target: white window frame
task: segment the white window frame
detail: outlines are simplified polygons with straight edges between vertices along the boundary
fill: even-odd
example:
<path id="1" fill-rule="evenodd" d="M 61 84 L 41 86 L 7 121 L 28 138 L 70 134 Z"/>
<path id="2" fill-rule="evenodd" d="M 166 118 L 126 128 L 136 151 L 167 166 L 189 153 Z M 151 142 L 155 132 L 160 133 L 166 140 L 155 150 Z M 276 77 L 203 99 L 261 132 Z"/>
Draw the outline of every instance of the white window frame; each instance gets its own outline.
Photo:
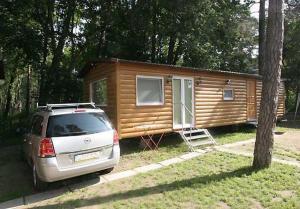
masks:
<path id="1" fill-rule="evenodd" d="M 102 78 L 104 79 L 95 80 L 91 82 L 90 82 L 89 86 L 90 92 L 89 98 L 90 96 L 90 102 L 94 102 L 93 99 L 93 89 L 92 87 L 94 83 L 99 82 L 106 80 L 106 85 L 107 85 L 107 78 Z M 96 104 L 94 105 L 105 107 L 107 106 L 107 103 L 103 103 L 104 104 Z M 106 93 L 106 97 L 108 97 L 107 91 Z M 106 102 L 107 102 L 108 98 L 106 98 Z M 106 86 L 106 91 L 107 89 L 108 86 Z"/>
<path id="2" fill-rule="evenodd" d="M 164 95 L 165 97 L 164 92 L 164 77 L 160 76 L 149 76 L 141 75 L 137 75 L 136 78 L 136 106 L 155 106 L 164 105 L 165 100 Z M 144 103 L 142 101 L 142 103 L 138 101 L 138 78 L 146 78 L 157 79 L 161 80 L 162 84 L 162 102 L 158 102 Z"/>
<path id="3" fill-rule="evenodd" d="M 235 98 L 234 89 L 232 88 L 224 88 L 223 91 L 223 100 L 226 101 L 233 101 Z M 225 91 L 232 91 L 232 97 L 228 98 L 230 97 L 225 97 Z"/>

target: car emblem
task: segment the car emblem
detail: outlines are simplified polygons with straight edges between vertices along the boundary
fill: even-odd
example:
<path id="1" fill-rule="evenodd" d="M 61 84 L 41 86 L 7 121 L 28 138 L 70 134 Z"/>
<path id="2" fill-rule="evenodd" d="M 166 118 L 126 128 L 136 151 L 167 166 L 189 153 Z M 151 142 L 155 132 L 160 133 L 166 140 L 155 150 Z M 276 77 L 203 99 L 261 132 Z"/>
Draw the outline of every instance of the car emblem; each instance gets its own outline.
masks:
<path id="1" fill-rule="evenodd" d="M 86 138 L 83 140 L 85 144 L 89 144 L 91 141 L 91 139 L 90 138 Z"/>

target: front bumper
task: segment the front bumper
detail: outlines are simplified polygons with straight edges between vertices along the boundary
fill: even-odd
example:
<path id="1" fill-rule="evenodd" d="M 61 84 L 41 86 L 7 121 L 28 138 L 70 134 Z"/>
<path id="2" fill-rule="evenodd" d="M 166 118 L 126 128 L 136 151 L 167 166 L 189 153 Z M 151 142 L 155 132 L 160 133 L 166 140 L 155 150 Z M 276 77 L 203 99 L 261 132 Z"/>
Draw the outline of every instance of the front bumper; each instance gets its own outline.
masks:
<path id="1" fill-rule="evenodd" d="M 56 157 L 48 158 L 37 158 L 36 166 L 38 177 L 43 181 L 48 182 L 52 182 L 70 178 L 99 171 L 114 167 L 118 164 L 120 157 L 120 149 L 119 145 L 115 145 L 114 144 L 112 153 L 110 158 L 103 160 L 95 161 L 88 164 L 79 165 L 75 167 L 65 168 L 60 168 L 58 165 Z"/>

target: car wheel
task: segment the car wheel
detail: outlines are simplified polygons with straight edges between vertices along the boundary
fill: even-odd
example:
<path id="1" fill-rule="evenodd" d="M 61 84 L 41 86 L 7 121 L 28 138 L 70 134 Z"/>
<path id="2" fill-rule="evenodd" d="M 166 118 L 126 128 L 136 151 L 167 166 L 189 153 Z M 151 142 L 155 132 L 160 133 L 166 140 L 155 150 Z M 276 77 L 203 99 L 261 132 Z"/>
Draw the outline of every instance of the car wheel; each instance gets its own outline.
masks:
<path id="1" fill-rule="evenodd" d="M 36 167 L 33 163 L 32 167 L 33 183 L 34 188 L 39 191 L 43 191 L 44 190 L 48 187 L 48 183 L 47 182 L 43 182 L 42 179 L 41 181 L 37 174 Z"/>

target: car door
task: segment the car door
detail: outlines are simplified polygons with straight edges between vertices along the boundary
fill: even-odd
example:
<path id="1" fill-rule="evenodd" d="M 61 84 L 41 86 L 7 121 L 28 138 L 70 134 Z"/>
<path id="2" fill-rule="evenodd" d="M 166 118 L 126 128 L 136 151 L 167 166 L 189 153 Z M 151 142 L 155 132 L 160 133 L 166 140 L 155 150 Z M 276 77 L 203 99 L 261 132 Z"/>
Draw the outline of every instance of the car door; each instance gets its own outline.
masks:
<path id="1" fill-rule="evenodd" d="M 34 151 L 34 147 L 38 147 L 38 143 L 42 133 L 42 127 L 43 117 L 39 115 L 35 115 L 32 120 L 30 131 L 25 137 L 24 143 L 25 141 L 25 147 L 24 151 L 28 161 L 29 163 L 33 159 L 33 155 L 38 152 L 36 151 Z"/>

